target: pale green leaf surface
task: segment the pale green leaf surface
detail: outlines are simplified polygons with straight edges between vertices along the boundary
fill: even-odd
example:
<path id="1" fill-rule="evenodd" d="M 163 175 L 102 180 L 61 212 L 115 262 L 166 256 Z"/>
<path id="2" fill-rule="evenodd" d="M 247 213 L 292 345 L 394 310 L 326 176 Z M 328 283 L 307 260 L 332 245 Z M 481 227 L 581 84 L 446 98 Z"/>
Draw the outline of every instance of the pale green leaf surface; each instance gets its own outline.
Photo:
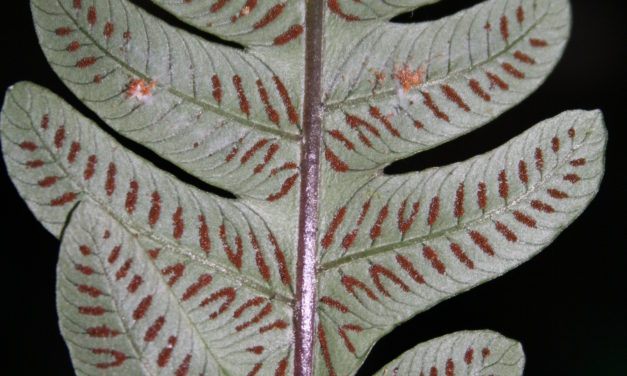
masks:
<path id="1" fill-rule="evenodd" d="M 326 0 L 330 10 L 337 16 L 345 21 L 352 22 L 360 22 L 383 19 L 387 19 L 399 14 L 413 10 L 426 5 L 438 2 L 439 0 L 361 0 L 357 1 L 351 0 Z"/>
<path id="2" fill-rule="evenodd" d="M 292 289 L 291 285 L 292 255 L 281 250 L 290 248 L 290 232 L 273 233 L 264 219 L 240 203 L 220 198 L 184 184 L 125 150 L 109 136 L 54 95 L 33 84 L 21 83 L 10 89 L 2 114 L 2 144 L 8 169 L 17 187 L 33 212 L 52 233 L 58 237 L 68 214 L 75 203 L 86 198 L 98 204 L 116 220 L 125 225 L 131 232 L 145 235 L 187 257 L 227 275 L 236 283 L 253 286 L 266 296 L 283 295 L 283 300 L 288 300 Z M 269 269 L 267 280 L 259 269 L 256 257 L 265 259 Z M 275 262 L 278 251 L 284 256 L 285 278 L 281 277 L 281 265 Z M 30 167 L 33 161 L 43 161 L 41 167 Z M 23 148 L 24 143 L 32 144 L 35 148 Z M 271 238 L 276 240 L 276 248 Z"/>
<path id="3" fill-rule="evenodd" d="M 98 368 L 109 369 L 112 362 L 123 358 L 136 361 L 120 362 L 130 374 L 156 374 L 160 348 L 166 348 L 174 335 L 179 346 L 166 370 L 172 371 L 188 362 L 190 369 L 205 369 L 208 374 L 240 374 L 259 363 L 274 370 L 290 351 L 292 255 L 282 253 L 281 235 L 274 236 L 263 219 L 242 205 L 210 195 L 181 183 L 131 154 L 57 97 L 34 85 L 22 83 L 9 90 L 2 116 L 2 144 L 10 174 L 20 176 L 13 181 L 36 215 L 56 236 L 75 202 L 82 201 L 64 233 L 62 250 L 65 257 L 60 263 L 59 300 L 63 329 L 71 348 L 78 373 L 94 374 Z M 169 323 L 157 339 L 148 341 L 140 339 L 161 315 Z M 124 335 L 123 339 L 100 335 L 103 325 Z M 143 304 L 154 308 L 140 318 Z M 44 165 L 29 168 L 29 162 L 42 160 Z M 221 307 L 222 311 L 214 320 L 210 315 Z M 143 287 L 134 292 L 130 286 L 138 283 Z M 261 270 L 259 259 L 264 260 L 267 270 Z M 203 297 L 212 301 L 203 305 Z M 203 293 L 209 285 L 211 294 Z M 244 313 L 236 314 L 240 306 Z M 194 361 L 185 360 L 189 354 Z"/>
<path id="4" fill-rule="evenodd" d="M 90 199 L 86 199 L 73 215 L 63 239 L 58 269 L 59 279 L 57 287 L 61 329 L 68 340 L 78 375 L 110 375 L 113 368 L 117 374 L 132 375 L 183 374 L 184 369 L 190 375 L 243 375 L 260 365 L 261 374 L 273 372 L 289 355 L 291 346 L 291 311 L 285 302 L 278 302 L 254 290 L 223 276 L 192 258 L 177 254 L 177 250 L 145 236 L 132 233 Z"/>
<path id="5" fill-rule="evenodd" d="M 486 376 L 490 375 L 507 376 L 518 376 L 523 374 L 524 360 L 524 355 L 520 344 L 491 331 L 467 331 L 453 333 L 421 344 L 403 354 L 398 358 L 388 364 L 374 375 L 379 376 L 434 375 L 434 374 L 453 375 Z"/>
<path id="6" fill-rule="evenodd" d="M 570 9 L 567 1 L 529 0 L 517 1 L 491 0 L 459 13 L 436 21 L 411 25 L 369 23 L 346 29 L 345 22 L 330 12 L 326 37 L 333 42 L 329 44 L 329 68 L 325 70 L 325 96 L 329 110 L 325 115 L 325 147 L 346 165 L 347 170 L 364 170 L 380 168 L 391 162 L 450 140 L 485 124 L 524 99 L 544 81 L 562 54 L 570 29 Z M 412 75 L 416 79 L 415 86 L 411 81 Z"/>
<path id="7" fill-rule="evenodd" d="M 305 1 L 203 0 L 152 0 L 181 20 L 225 40 L 241 43 L 245 49 L 227 47 L 173 27 L 125 0 L 31 0 L 39 40 L 51 66 L 77 97 L 120 135 L 141 144 L 205 182 L 232 192 L 238 199 L 225 199 L 185 184 L 129 151 L 58 97 L 31 83 L 18 83 L 7 92 L 0 122 L 3 157 L 16 187 L 42 225 L 62 240 L 57 286 L 60 323 L 78 375 L 287 375 L 293 373 L 299 330 L 292 322 L 302 307 L 296 289 L 300 207 L 301 169 L 317 168 L 321 183 L 307 191 L 319 198 L 316 263 L 317 305 L 312 304 L 315 333 L 314 375 L 354 375 L 377 339 L 399 324 L 443 300 L 505 273 L 535 255 L 576 218 L 597 192 L 602 177 L 606 134 L 599 111 L 569 111 L 539 124 L 495 150 L 459 163 L 401 175 L 385 175 L 381 169 L 390 163 L 435 146 L 481 126 L 524 99 L 545 79 L 562 53 L 569 32 L 570 12 L 567 0 L 491 0 L 438 21 L 409 25 L 388 23 L 393 16 L 436 1 L 432 0 L 324 0 L 323 59 L 317 72 L 305 44 Z M 520 345 L 490 331 L 454 333 L 419 345 L 382 369 L 379 375 L 429 374 L 520 375 L 524 361 Z M 310 141 L 301 128 L 305 105 L 305 61 L 320 75 L 323 95 L 320 164 L 311 165 L 300 157 Z"/>
<path id="8" fill-rule="evenodd" d="M 264 200 L 279 191 L 284 183 L 299 172 L 293 168 L 280 169 L 287 164 L 298 163 L 298 149 L 295 141 L 300 131 L 298 118 L 300 103 L 301 81 L 287 75 L 281 66 L 270 67 L 251 54 L 205 41 L 168 25 L 126 1 L 115 0 L 95 2 L 93 8 L 85 4 L 79 9 L 75 9 L 71 0 L 46 1 L 32 0 L 32 9 L 37 32 L 44 51 L 54 70 L 75 94 L 107 123 L 122 135 L 140 143 L 194 175 L 216 186 L 228 189 L 235 193 Z M 142 80 L 151 93 L 143 98 L 129 91 L 135 80 Z"/>
<path id="9" fill-rule="evenodd" d="M 461 163 L 403 175 L 374 177 L 334 210 L 334 216 L 325 219 L 321 234 L 320 315 L 331 350 L 330 358 L 338 374 L 349 374 L 362 360 L 376 340 L 395 326 L 440 301 L 500 275 L 527 260 L 551 242 L 587 205 L 597 192 L 603 172 L 606 135 L 600 112 L 570 111 L 541 123 L 493 151 Z"/>
<path id="10" fill-rule="evenodd" d="M 151 0 L 156 4 L 163 8 L 181 20 L 202 30 L 224 39 L 256 47 L 264 46 L 281 45 L 282 39 L 291 33 L 302 31 L 304 9 L 303 2 L 296 0 L 235 0 L 231 1 L 197 0 L 193 1 L 179 0 Z"/>

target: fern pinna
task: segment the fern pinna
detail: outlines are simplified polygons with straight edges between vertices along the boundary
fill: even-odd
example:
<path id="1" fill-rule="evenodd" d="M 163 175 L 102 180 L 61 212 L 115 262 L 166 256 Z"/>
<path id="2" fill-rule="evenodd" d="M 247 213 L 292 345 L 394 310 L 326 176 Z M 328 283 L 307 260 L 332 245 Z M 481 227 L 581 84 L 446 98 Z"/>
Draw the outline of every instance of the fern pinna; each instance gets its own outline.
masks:
<path id="1" fill-rule="evenodd" d="M 218 196 L 182 182 L 132 153 L 57 96 L 32 83 L 18 83 L 8 91 L 2 113 L 2 149 L 12 181 L 42 224 L 61 240 L 57 294 L 61 331 L 67 342 L 77 375 L 354 375 L 376 341 L 399 324 L 439 302 L 508 271 L 536 254 L 579 214 L 596 193 L 603 171 L 605 131 L 599 111 L 570 111 L 540 123 L 495 150 L 460 163 L 399 175 L 385 175 L 382 169 L 393 162 L 434 147 L 481 126 L 524 99 L 545 79 L 562 53 L 571 26 L 568 0 L 490 0 L 439 21 L 403 25 L 389 22 L 391 18 L 436 0 L 272 0 L 152 0 L 188 24 L 229 43 L 211 42 L 163 22 L 126 0 L 31 0 L 31 8 L 40 43 L 53 69 L 74 93 L 118 134 L 142 145 L 204 182 L 232 193 L 235 199 Z M 379 375 L 520 375 L 525 359 L 519 344 L 489 330 L 452 333 L 419 345 L 383 368 Z"/>

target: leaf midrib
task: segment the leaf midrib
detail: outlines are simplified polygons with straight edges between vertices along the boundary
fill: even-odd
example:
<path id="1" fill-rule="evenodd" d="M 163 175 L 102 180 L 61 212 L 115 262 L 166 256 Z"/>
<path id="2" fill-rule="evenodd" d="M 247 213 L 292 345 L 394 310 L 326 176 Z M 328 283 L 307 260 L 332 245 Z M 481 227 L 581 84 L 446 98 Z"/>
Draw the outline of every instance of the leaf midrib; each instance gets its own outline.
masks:
<path id="1" fill-rule="evenodd" d="M 296 272 L 296 286 L 294 310 L 294 376 L 314 376 L 315 329 L 316 325 L 317 287 L 316 257 L 318 249 L 319 218 L 320 212 L 318 198 L 320 190 L 321 151 L 324 108 L 322 104 L 323 30 L 325 2 L 321 0 L 305 1 L 305 35 L 304 66 L 304 100 L 302 117 L 303 135 L 301 146 L 301 159 L 300 163 L 301 179 L 299 206 L 298 238 Z"/>
<path id="2" fill-rule="evenodd" d="M 276 135 L 291 142 L 297 142 L 301 140 L 301 135 L 283 131 L 256 122 L 248 118 L 241 117 L 205 102 L 202 102 L 179 91 L 170 86 L 166 86 L 166 90 L 173 95 L 180 98 L 184 101 L 196 105 L 204 110 L 211 112 L 238 123 L 245 127 Z M 104 55 L 112 60 L 116 63 L 136 76 L 148 82 L 152 78 L 139 71 L 113 55 L 85 30 L 62 4 L 59 0 L 56 1 L 65 14 L 74 24 L 80 32 L 88 38 L 98 49 L 102 51 Z M 41 8 L 40 11 L 45 12 Z M 202 43 L 206 42 L 203 39 Z M 35 7 L 35 3 L 32 3 Z"/>

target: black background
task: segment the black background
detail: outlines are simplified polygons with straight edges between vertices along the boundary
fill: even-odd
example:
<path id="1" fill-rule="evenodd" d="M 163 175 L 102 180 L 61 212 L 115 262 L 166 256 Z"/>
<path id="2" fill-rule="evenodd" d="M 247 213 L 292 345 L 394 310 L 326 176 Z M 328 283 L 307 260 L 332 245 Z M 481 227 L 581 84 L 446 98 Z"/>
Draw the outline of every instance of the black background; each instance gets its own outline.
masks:
<path id="1" fill-rule="evenodd" d="M 625 94 L 626 13 L 619 1 L 572 0 L 574 21 L 571 39 L 562 60 L 544 85 L 528 99 L 487 126 L 437 149 L 396 164 L 386 171 L 400 172 L 455 162 L 492 149 L 540 121 L 569 109 L 602 109 L 609 132 L 606 173 L 598 196 L 584 213 L 550 246 L 535 258 L 502 277 L 438 305 L 398 328 L 378 342 L 358 375 L 369 375 L 404 351 L 423 341 L 455 331 L 467 329 L 492 329 L 523 343 L 527 358 L 526 375 L 627 375 L 627 256 L 626 160 L 624 146 L 626 125 L 621 112 L 627 105 Z M 71 360 L 58 330 L 55 303 L 55 275 L 58 241 L 39 225 L 11 184 L 3 164 L 0 169 L 2 262 L 2 329 L 0 333 L 4 347 L 0 368 L 5 375 L 10 370 L 21 370 L 10 374 L 39 375 L 73 375 Z M 29 80 L 52 89 L 84 113 L 92 115 L 63 85 L 49 67 L 38 45 L 32 24 L 28 1 L 3 1 L 0 28 L 0 91 L 19 80 Z M 402 17 L 399 21 L 434 19 L 479 2 L 475 0 L 448 0 Z M 195 183 L 194 179 L 182 175 L 185 180 Z"/>

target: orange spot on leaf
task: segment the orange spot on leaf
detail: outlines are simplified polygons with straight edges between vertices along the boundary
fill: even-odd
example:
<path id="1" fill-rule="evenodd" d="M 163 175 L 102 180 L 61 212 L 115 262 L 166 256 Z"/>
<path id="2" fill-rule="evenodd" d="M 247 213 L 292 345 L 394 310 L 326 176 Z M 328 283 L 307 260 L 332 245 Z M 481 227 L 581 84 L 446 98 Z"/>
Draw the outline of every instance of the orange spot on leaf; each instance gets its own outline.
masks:
<path id="1" fill-rule="evenodd" d="M 152 80 L 148 83 L 142 79 L 134 79 L 127 85 L 126 92 L 127 98 L 135 98 L 141 101 L 151 97 L 153 91 L 156 85 L 156 83 Z"/>
<path id="2" fill-rule="evenodd" d="M 406 63 L 402 67 L 396 66 L 394 68 L 394 73 L 392 73 L 391 77 L 397 80 L 400 84 L 404 91 L 407 92 L 411 89 L 420 85 L 423 83 L 426 72 L 426 68 L 424 64 L 420 66 L 417 70 L 411 71 Z"/>

